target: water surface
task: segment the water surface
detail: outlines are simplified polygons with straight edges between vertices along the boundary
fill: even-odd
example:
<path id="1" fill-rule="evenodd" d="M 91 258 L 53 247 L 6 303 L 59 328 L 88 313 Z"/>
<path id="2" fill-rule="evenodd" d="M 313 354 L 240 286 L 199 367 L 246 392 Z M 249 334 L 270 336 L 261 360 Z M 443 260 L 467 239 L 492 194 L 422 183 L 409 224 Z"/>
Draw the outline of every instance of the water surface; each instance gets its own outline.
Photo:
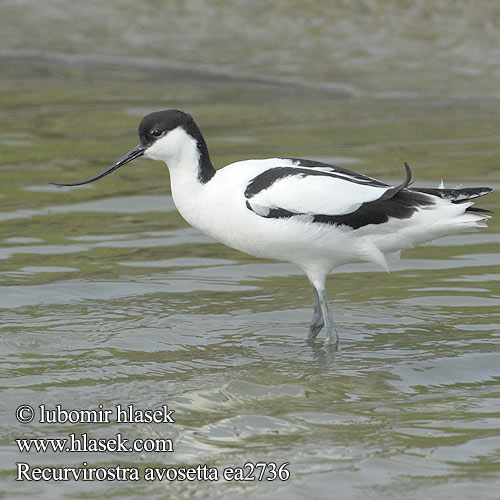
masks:
<path id="1" fill-rule="evenodd" d="M 186 225 L 171 202 L 166 166 L 141 160 L 86 188 L 54 189 L 48 182 L 86 179 L 135 146 L 137 122 L 146 111 L 173 106 L 192 112 L 203 129 L 217 167 L 242 158 L 281 155 L 331 159 L 387 181 L 403 178 L 403 161 L 408 161 L 424 186 L 440 183 L 498 185 L 500 101 L 493 98 L 469 99 L 340 97 L 333 92 L 189 75 L 180 70 L 140 72 L 109 68 L 104 70 L 45 61 L 42 75 L 36 62 L 3 57 L 0 133 L 0 354 L 1 372 L 0 474 L 4 498 L 264 498 L 332 498 L 332 486 L 337 498 L 416 498 L 490 499 L 498 496 L 500 283 L 500 224 L 495 214 L 487 230 L 446 238 L 405 253 L 389 275 L 368 264 L 342 267 L 331 276 L 328 289 L 341 341 L 337 353 L 303 343 L 313 299 L 306 278 L 291 264 L 258 260 L 222 246 Z M 256 462 L 290 463 L 291 478 L 285 482 L 14 482 L 16 461 L 38 466 L 91 466 L 184 467 L 204 464 L 221 469 Z M 141 409 L 157 408 L 166 403 L 175 410 L 176 424 L 19 424 L 13 411 L 22 404 L 82 409 L 132 404 Z M 99 437 L 172 438 L 174 453 L 19 453 L 13 439 L 66 437 L 71 432 Z M 496 192 L 484 199 L 480 206 L 499 212 L 500 198 Z"/>

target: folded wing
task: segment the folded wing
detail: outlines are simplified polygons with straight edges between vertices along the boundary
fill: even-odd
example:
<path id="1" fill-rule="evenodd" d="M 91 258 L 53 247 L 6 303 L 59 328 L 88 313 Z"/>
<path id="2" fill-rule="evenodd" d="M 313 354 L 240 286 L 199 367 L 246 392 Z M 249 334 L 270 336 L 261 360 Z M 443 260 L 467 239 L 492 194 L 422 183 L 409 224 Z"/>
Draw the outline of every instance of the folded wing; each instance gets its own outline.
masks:
<path id="1" fill-rule="evenodd" d="M 356 229 L 369 224 L 379 224 L 387 221 L 389 217 L 408 218 L 420 207 L 434 204 L 433 197 L 427 194 L 406 189 L 411 181 L 411 169 L 405 163 L 406 179 L 402 184 L 393 187 L 371 178 L 348 170 L 314 162 L 308 164 L 303 160 L 294 160 L 294 166 L 279 166 L 267 170 L 254 178 L 248 185 L 245 192 L 247 207 L 261 217 L 270 218 L 286 218 L 306 215 L 311 222 L 344 225 Z"/>

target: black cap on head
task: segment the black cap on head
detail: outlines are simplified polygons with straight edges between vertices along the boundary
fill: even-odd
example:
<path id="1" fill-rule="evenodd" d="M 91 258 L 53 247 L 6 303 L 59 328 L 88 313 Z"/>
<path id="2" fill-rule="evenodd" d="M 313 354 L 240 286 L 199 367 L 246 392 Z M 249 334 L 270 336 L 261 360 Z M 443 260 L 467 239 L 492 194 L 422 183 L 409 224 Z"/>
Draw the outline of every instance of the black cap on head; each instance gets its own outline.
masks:
<path id="1" fill-rule="evenodd" d="M 144 117 L 139 126 L 138 130 L 141 146 L 147 148 L 152 145 L 155 141 L 166 133 L 180 126 L 193 136 L 193 126 L 197 128 L 191 115 L 178 110 L 165 110 L 163 111 L 153 112 Z"/>
<path id="2" fill-rule="evenodd" d="M 141 147 L 145 149 L 149 148 L 153 143 L 170 131 L 175 129 L 181 127 L 192 137 L 196 140 L 197 146 L 200 154 L 199 177 L 200 182 L 205 183 L 209 181 L 216 172 L 210 160 L 208 149 L 205 140 L 193 118 L 190 114 L 174 109 L 155 112 L 153 112 L 144 117 L 139 126 L 138 131 Z"/>

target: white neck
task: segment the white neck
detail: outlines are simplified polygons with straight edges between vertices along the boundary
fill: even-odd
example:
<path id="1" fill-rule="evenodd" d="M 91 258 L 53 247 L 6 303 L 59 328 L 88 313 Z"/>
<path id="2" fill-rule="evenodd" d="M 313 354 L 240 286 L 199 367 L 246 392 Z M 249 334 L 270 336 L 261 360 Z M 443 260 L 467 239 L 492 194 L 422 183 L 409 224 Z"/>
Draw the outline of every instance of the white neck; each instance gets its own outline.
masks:
<path id="1" fill-rule="evenodd" d="M 180 126 L 159 139 L 145 151 L 145 156 L 152 159 L 163 160 L 167 164 L 170 174 L 172 198 L 177 208 L 187 222 L 196 227 L 200 227 L 200 222 L 203 217 L 203 209 L 201 203 L 205 185 L 199 179 L 201 154 L 196 140 Z"/>

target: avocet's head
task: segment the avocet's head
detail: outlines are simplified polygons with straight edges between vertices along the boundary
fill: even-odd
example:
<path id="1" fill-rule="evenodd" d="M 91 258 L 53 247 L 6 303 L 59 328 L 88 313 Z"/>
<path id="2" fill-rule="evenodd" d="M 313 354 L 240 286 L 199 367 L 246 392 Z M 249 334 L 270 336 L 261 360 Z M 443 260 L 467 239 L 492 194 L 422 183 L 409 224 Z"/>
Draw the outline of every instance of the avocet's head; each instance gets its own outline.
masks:
<path id="1" fill-rule="evenodd" d="M 96 176 L 83 181 L 72 183 L 52 183 L 58 186 L 73 186 L 86 184 L 102 178 L 124 165 L 141 156 L 174 164 L 180 160 L 185 159 L 192 162 L 200 163 L 198 175 L 202 183 L 207 181 L 203 179 L 204 173 L 213 169 L 211 165 L 206 144 L 202 135 L 191 115 L 178 110 L 166 110 L 148 114 L 141 122 L 138 129 L 140 143 L 110 167 Z M 203 168 L 203 162 L 210 166 L 211 168 Z"/>
<path id="2" fill-rule="evenodd" d="M 143 149 L 145 157 L 157 160 L 162 160 L 167 162 L 177 157 L 190 147 L 194 141 L 197 147 L 201 134 L 191 115 L 178 110 L 167 110 L 165 111 L 153 112 L 144 117 L 139 126 L 138 131 L 140 142 L 139 146 Z"/>

